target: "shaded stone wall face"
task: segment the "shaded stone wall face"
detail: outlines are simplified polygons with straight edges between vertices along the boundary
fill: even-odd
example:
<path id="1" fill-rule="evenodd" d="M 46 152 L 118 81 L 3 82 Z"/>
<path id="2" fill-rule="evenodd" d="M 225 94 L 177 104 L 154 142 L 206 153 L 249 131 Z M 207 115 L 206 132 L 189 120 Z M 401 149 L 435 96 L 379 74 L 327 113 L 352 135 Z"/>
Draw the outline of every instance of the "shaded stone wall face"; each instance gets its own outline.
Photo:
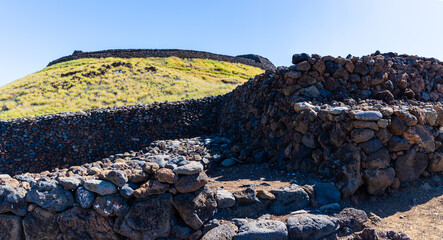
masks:
<path id="1" fill-rule="evenodd" d="M 191 58 L 207 59 L 235 63 L 240 63 L 260 68 L 264 70 L 268 70 L 275 69 L 275 66 L 266 58 L 256 55 L 248 54 L 250 55 L 243 55 L 235 57 L 199 51 L 171 49 L 134 49 L 120 50 L 109 50 L 90 52 L 74 51 L 73 55 L 66 56 L 55 60 L 49 63 L 48 66 L 63 62 L 79 59 L 88 58 L 105 58 L 109 57 L 128 58 L 139 58 L 158 57 L 162 58 L 166 57 Z"/>
<path id="2" fill-rule="evenodd" d="M 25 118 L 9 120 L 0 122 L 0 173 L 13 174 L 23 172 L 35 172 L 53 169 L 54 167 L 70 166 L 93 161 L 115 153 L 119 153 L 131 150 L 137 151 L 148 145 L 152 140 L 195 136 L 208 134 L 217 130 L 219 96 L 197 100 L 193 100 L 178 102 L 133 106 L 58 114 L 33 118 Z"/>
<path id="3" fill-rule="evenodd" d="M 363 58 L 351 57 L 345 58 L 321 57 L 317 55 L 296 54 L 293 58 L 294 65 L 288 68 L 282 67 L 258 76 L 226 95 L 221 110 L 220 133 L 235 137 L 241 151 L 236 155 L 240 160 L 254 162 L 272 162 L 277 167 L 291 171 L 317 172 L 332 178 L 344 196 L 352 195 L 358 188 L 365 187 L 370 194 L 383 194 L 386 189 L 398 187 L 401 182 L 415 181 L 420 175 L 443 171 L 443 104 L 443 64 L 437 60 L 403 55 L 377 53 Z"/>

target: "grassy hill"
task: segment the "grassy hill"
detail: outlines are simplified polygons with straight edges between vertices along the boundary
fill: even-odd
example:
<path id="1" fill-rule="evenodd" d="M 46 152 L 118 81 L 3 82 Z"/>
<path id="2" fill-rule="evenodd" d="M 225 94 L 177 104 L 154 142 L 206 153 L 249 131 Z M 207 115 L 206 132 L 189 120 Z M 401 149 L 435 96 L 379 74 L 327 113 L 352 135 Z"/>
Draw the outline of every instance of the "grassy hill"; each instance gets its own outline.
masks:
<path id="1" fill-rule="evenodd" d="M 263 72 L 261 69 L 242 64 L 200 59 L 182 59 L 174 57 L 166 58 L 134 58 L 128 59 L 118 58 L 84 59 L 74 60 L 57 64 L 47 67 L 40 71 L 29 75 L 0 88 L 0 119 L 16 118 L 82 110 L 89 109 L 167 101 L 174 101 L 183 99 L 200 98 L 207 96 L 225 94 L 252 77 Z"/>

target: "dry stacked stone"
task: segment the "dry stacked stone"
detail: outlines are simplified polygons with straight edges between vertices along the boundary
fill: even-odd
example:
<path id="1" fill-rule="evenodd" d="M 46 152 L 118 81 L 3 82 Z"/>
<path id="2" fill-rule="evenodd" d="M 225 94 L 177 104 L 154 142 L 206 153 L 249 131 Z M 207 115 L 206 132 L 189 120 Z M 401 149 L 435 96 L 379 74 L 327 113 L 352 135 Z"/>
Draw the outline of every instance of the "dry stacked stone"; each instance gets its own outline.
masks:
<path id="1" fill-rule="evenodd" d="M 244 64 L 260 68 L 264 70 L 270 70 L 275 69 L 275 66 L 267 59 L 261 56 L 252 54 L 240 55 L 235 57 L 224 55 L 200 51 L 172 49 L 114 49 L 112 50 L 108 50 L 89 52 L 85 52 L 78 50 L 74 51 L 72 55 L 66 56 L 55 60 L 49 63 L 48 66 L 63 62 L 79 59 L 88 58 L 107 58 L 111 57 L 122 58 L 143 58 L 154 57 L 163 58 L 167 57 L 190 58 L 206 59 Z"/>
<path id="2" fill-rule="evenodd" d="M 256 77 L 224 97 L 220 117 L 220 133 L 233 137 L 239 151 L 233 157 L 241 161 L 258 162 L 272 162 L 276 167 L 293 172 L 297 171 L 316 172 L 331 178 L 337 185 L 344 197 L 354 194 L 358 188 L 363 187 L 371 194 L 377 195 L 384 194 L 386 190 L 398 188 L 399 184 L 406 184 L 417 179 L 420 175 L 443 171 L 443 64 L 436 59 L 390 53 L 384 54 L 377 53 L 359 58 L 351 56 L 345 58 L 339 57 L 299 54 L 293 56 L 293 65 L 289 67 L 280 67 L 274 71 L 269 71 Z"/>
<path id="3" fill-rule="evenodd" d="M 148 105 L 139 105 L 57 114 L 32 118 L 23 118 L 0 121 L 0 172 L 13 175 L 18 173 L 37 172 L 63 167 L 78 165 L 88 162 L 92 162 L 113 154 L 132 150 L 137 151 L 146 147 L 153 141 L 159 139 L 171 139 L 183 137 L 191 137 L 207 135 L 217 130 L 218 122 L 218 112 L 221 96 L 201 99 L 175 102 L 156 103 Z"/>

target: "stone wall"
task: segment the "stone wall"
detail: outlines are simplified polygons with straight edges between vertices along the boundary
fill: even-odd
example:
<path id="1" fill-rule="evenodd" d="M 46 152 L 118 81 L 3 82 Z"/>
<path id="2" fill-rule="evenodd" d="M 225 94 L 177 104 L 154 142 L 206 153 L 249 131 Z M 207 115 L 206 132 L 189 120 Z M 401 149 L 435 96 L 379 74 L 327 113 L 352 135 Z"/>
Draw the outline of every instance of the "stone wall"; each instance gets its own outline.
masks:
<path id="1" fill-rule="evenodd" d="M 207 52 L 187 50 L 169 49 L 118 49 L 114 50 L 109 50 L 90 52 L 76 51 L 71 55 L 60 58 L 53 61 L 47 65 L 50 66 L 59 63 L 77 59 L 88 58 L 105 58 L 109 57 L 128 58 L 139 58 L 158 57 L 162 58 L 166 57 L 191 58 L 207 59 L 221 61 L 236 63 L 240 63 L 260 68 L 264 70 L 268 70 L 275 69 L 275 66 L 266 58 L 256 55 L 251 54 L 234 57 L 225 55 L 215 54 Z"/>
<path id="2" fill-rule="evenodd" d="M 23 172 L 38 172 L 64 166 L 78 165 L 82 163 L 95 161 L 111 154 L 133 150 L 137 151 L 148 145 L 152 141 L 158 139 L 188 137 L 208 134 L 217 130 L 218 112 L 218 107 L 221 97 L 209 97 L 203 99 L 186 101 L 133 106 L 57 114 L 32 118 L 25 118 L 0 121 L 0 173 L 13 174 Z"/>
<path id="3" fill-rule="evenodd" d="M 443 104 L 443 64 L 437 60 L 390 53 L 384 55 L 377 53 L 360 58 L 350 56 L 346 58 L 322 57 L 317 55 L 297 54 L 293 57 L 294 65 L 267 72 L 244 84 L 225 96 L 220 119 L 220 133 L 235 137 L 239 150 L 235 157 L 242 161 L 259 162 L 271 162 L 277 167 L 291 171 L 316 172 L 327 176 L 337 183 L 344 196 L 349 196 L 362 186 L 371 194 L 383 194 L 387 190 L 397 188 L 402 184 L 416 180 L 420 175 L 443 171 Z"/>

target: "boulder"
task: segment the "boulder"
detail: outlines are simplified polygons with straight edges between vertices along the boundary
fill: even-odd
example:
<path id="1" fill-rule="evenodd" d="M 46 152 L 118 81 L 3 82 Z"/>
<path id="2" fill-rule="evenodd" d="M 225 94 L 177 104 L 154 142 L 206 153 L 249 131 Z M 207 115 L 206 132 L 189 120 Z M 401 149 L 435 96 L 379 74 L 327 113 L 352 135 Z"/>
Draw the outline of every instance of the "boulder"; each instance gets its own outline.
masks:
<path id="1" fill-rule="evenodd" d="M 11 240 L 22 240 L 26 239 L 24 237 L 22 223 L 22 217 L 14 215 L 6 214 L 0 214 L 0 239 Z"/>
<path id="2" fill-rule="evenodd" d="M 187 225 L 196 230 L 200 229 L 203 225 L 203 223 L 210 219 L 213 215 L 214 216 L 217 205 L 216 200 L 213 194 L 208 187 L 205 187 L 193 193 L 179 194 L 175 196 L 172 203 L 173 205 Z"/>
<path id="3" fill-rule="evenodd" d="M 393 117 L 391 120 L 391 122 L 389 126 L 388 124 L 388 128 L 394 135 L 398 136 L 402 136 L 403 132 L 406 130 L 406 126 L 405 125 L 401 119 L 396 117 Z"/>
<path id="4" fill-rule="evenodd" d="M 255 185 L 253 184 L 249 184 L 251 185 L 247 185 L 242 189 L 234 192 L 233 194 L 236 199 L 238 203 L 243 204 L 251 203 L 260 201 L 259 200 L 256 196 Z"/>
<path id="5" fill-rule="evenodd" d="M 225 223 L 208 231 L 202 238 L 201 240 L 232 240 L 237 233 L 239 228 L 235 225 L 231 223 Z"/>
<path id="6" fill-rule="evenodd" d="M 24 188 L 20 187 L 12 187 L 7 184 L 5 185 L 1 185 L 0 188 L 0 213 L 5 213 L 10 212 L 20 216 L 24 216 L 27 212 L 27 209 L 28 205 L 25 200 L 25 199 L 27 192 Z"/>
<path id="7" fill-rule="evenodd" d="M 443 152 L 434 152 L 429 155 L 429 163 L 427 169 L 430 172 L 443 172 Z"/>
<path id="8" fill-rule="evenodd" d="M 89 208 L 91 207 L 93 203 L 95 198 L 95 194 L 87 190 L 82 186 L 78 188 L 77 189 L 75 193 L 75 199 L 78 204 L 83 208 Z"/>
<path id="9" fill-rule="evenodd" d="M 166 168 L 161 168 L 155 172 L 155 177 L 159 182 L 173 184 L 178 181 L 178 176 L 175 174 L 173 170 Z"/>
<path id="10" fill-rule="evenodd" d="M 379 111 L 360 111 L 362 112 L 358 112 L 354 114 L 355 119 L 363 121 L 376 121 L 380 120 L 383 116 Z"/>
<path id="11" fill-rule="evenodd" d="M 236 201 L 234 195 L 228 191 L 220 188 L 218 188 L 215 196 L 217 203 L 217 207 L 220 208 L 228 208 L 234 206 Z"/>
<path id="12" fill-rule="evenodd" d="M 207 184 L 209 180 L 209 179 L 206 174 L 202 171 L 197 174 L 193 175 L 183 175 L 179 177 L 179 179 L 174 185 L 178 192 L 182 193 L 186 193 L 193 192 L 201 188 Z"/>
<path id="13" fill-rule="evenodd" d="M 173 216 L 172 199 L 172 195 L 167 193 L 161 195 L 153 196 L 141 200 L 137 200 L 131 207 L 129 211 L 124 218 L 117 218 L 114 225 L 115 231 L 131 239 L 154 239 L 162 237 L 169 237 L 171 230 L 171 221 Z"/>
<path id="14" fill-rule="evenodd" d="M 60 232 L 59 226 L 57 220 L 57 215 L 53 212 L 45 210 L 38 207 L 26 215 L 23 220 L 23 229 L 26 240 L 48 240 L 57 239 L 57 236 Z"/>
<path id="15" fill-rule="evenodd" d="M 115 185 L 112 183 L 108 181 L 100 180 L 87 180 L 89 181 L 85 181 L 84 186 L 86 190 L 96 193 L 100 195 L 108 195 L 116 193 L 118 191 Z"/>
<path id="16" fill-rule="evenodd" d="M 103 239 L 118 240 L 119 238 L 115 233 L 113 229 L 111 219 L 105 218 L 101 216 L 95 211 L 91 209 L 85 209 L 78 207 L 74 207 L 59 214 L 57 219 L 62 235 L 64 239 L 79 239 L 86 240 Z"/>
<path id="17" fill-rule="evenodd" d="M 310 203 L 310 199 L 308 194 L 300 186 L 294 185 L 290 187 L 286 187 L 281 189 L 271 190 L 271 193 L 275 195 L 276 199 L 272 203 L 271 208 L 271 212 L 277 214 L 283 214 L 298 210 L 307 207 Z"/>
<path id="18" fill-rule="evenodd" d="M 353 127 L 356 128 L 366 128 L 376 131 L 380 130 L 379 129 L 379 127 L 377 123 L 372 121 L 354 121 L 353 123 Z"/>
<path id="19" fill-rule="evenodd" d="M 408 126 L 413 126 L 417 124 L 418 122 L 418 121 L 417 117 L 416 117 L 408 111 L 406 110 L 398 110 L 394 112 L 395 116 L 399 118 Z"/>
<path id="20" fill-rule="evenodd" d="M 165 193 L 169 188 L 169 184 L 165 184 L 160 182 L 157 180 L 148 180 L 146 183 L 142 184 L 139 188 L 135 189 L 133 193 L 136 198 L 144 198 L 151 195 L 157 195 Z"/>
<path id="21" fill-rule="evenodd" d="M 54 211 L 62 211 L 74 205 L 74 198 L 71 192 L 58 185 L 53 182 L 48 182 L 42 181 L 35 184 L 27 194 L 26 199 L 27 202 L 35 203 L 39 206 L 47 210 Z"/>
<path id="22" fill-rule="evenodd" d="M 175 172 L 173 173 L 184 175 L 192 175 L 197 174 L 202 171 L 203 171 L 203 166 L 200 162 L 192 161 L 190 163 L 182 166 L 179 166 L 173 170 Z"/>
<path id="23" fill-rule="evenodd" d="M 336 203 L 340 202 L 341 197 L 341 193 L 340 192 L 335 186 L 330 183 L 315 183 L 314 187 L 313 185 L 315 199 L 320 206 L 332 203 Z"/>
<path id="24" fill-rule="evenodd" d="M 421 147 L 422 147 L 424 151 L 429 152 L 434 152 L 436 147 L 434 137 L 431 131 L 432 127 L 431 129 L 429 129 L 425 126 L 421 125 L 416 125 L 412 127 L 410 127 L 404 132 L 404 136 L 409 143 L 412 144 L 417 144 Z"/>
<path id="25" fill-rule="evenodd" d="M 339 148 L 328 160 L 327 162 L 331 163 L 338 162 L 338 165 L 333 165 L 334 169 L 333 168 L 334 173 L 342 183 L 339 188 L 343 197 L 347 197 L 352 195 L 357 189 L 363 185 L 363 180 L 361 174 L 361 161 L 360 148 L 357 147 L 350 143 L 346 143 Z"/>
<path id="26" fill-rule="evenodd" d="M 411 148 L 407 153 L 398 157 L 397 158 L 394 165 L 396 176 L 401 182 L 411 182 L 417 180 L 426 168 L 428 163 L 428 158 L 427 154 L 423 153 L 417 153 L 415 149 Z"/>
<path id="27" fill-rule="evenodd" d="M 99 176 L 103 179 L 113 183 L 118 187 L 121 187 L 125 185 L 128 181 L 128 179 L 125 173 L 121 171 L 117 170 L 106 170 Z"/>
<path id="28" fill-rule="evenodd" d="M 102 217 L 117 216 L 124 217 L 128 211 L 129 207 L 126 203 L 126 199 L 125 199 L 118 194 L 111 194 L 113 195 L 99 196 L 94 200 L 93 207 Z"/>
<path id="29" fill-rule="evenodd" d="M 395 170 L 392 168 L 388 168 L 384 169 L 369 169 L 365 170 L 363 178 L 366 184 L 366 188 L 369 194 L 376 195 L 382 195 L 385 193 L 385 189 L 391 185 L 394 180 L 395 174 Z"/>
<path id="30" fill-rule="evenodd" d="M 377 151 L 381 148 L 384 147 L 378 138 L 372 138 L 372 139 L 366 142 L 359 144 L 359 147 L 367 154 L 369 154 Z"/>
<path id="31" fill-rule="evenodd" d="M 388 142 L 388 145 L 387 145 L 389 152 L 405 151 L 409 150 L 410 147 L 408 142 L 405 138 L 401 138 L 397 136 L 393 136 Z"/>
<path id="32" fill-rule="evenodd" d="M 80 186 L 83 184 L 83 179 L 80 177 L 62 177 L 58 179 L 58 183 L 66 189 L 71 190 L 75 190 Z"/>
<path id="33" fill-rule="evenodd" d="M 352 229 L 354 231 L 359 231 L 363 229 L 364 228 L 364 224 L 367 220 L 368 222 L 368 217 L 366 213 L 362 210 L 357 209 L 353 208 L 345 208 L 339 213 L 334 215 L 337 219 L 338 217 L 341 228 L 348 227 Z"/>
<path id="34" fill-rule="evenodd" d="M 381 149 L 375 152 L 369 154 L 367 157 L 366 164 L 367 162 L 367 168 L 371 168 L 375 169 L 386 168 L 390 165 L 390 160 L 391 160 L 389 151 L 386 148 L 382 147 Z"/>
<path id="35" fill-rule="evenodd" d="M 335 232 L 339 229 L 339 219 L 325 215 L 317 215 L 305 213 L 303 214 L 297 214 L 290 216 L 287 220 L 289 235 L 290 239 L 308 239 L 310 240 L 321 239 Z"/>
<path id="36" fill-rule="evenodd" d="M 365 142 L 373 138 L 374 136 L 375 135 L 373 130 L 367 129 L 354 129 L 351 133 L 351 137 L 354 142 L 358 144 L 359 143 Z"/>
<path id="37" fill-rule="evenodd" d="M 286 226 L 283 222 L 272 220 L 258 220 L 256 221 L 252 221 L 247 223 L 239 228 L 238 234 L 234 236 L 234 240 L 266 240 L 270 239 L 277 240 L 288 240 L 288 231 Z"/>

